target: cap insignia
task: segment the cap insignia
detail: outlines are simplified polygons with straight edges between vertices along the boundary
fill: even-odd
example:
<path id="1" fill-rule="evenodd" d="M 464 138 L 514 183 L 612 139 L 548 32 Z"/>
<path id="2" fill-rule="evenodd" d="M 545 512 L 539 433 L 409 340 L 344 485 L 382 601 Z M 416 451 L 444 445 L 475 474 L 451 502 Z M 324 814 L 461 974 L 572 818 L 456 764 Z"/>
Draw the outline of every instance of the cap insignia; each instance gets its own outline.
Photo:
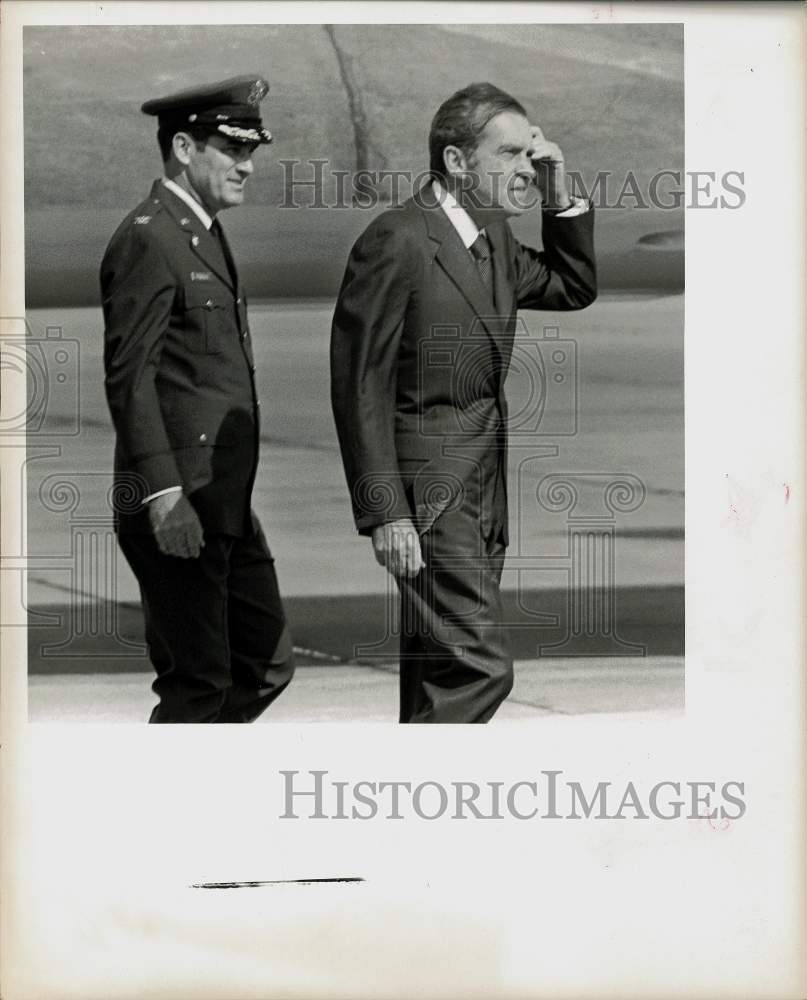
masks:
<path id="1" fill-rule="evenodd" d="M 250 105 L 257 105 L 265 97 L 268 92 L 268 86 L 263 79 L 258 79 L 253 84 L 247 97 L 247 103 Z"/>

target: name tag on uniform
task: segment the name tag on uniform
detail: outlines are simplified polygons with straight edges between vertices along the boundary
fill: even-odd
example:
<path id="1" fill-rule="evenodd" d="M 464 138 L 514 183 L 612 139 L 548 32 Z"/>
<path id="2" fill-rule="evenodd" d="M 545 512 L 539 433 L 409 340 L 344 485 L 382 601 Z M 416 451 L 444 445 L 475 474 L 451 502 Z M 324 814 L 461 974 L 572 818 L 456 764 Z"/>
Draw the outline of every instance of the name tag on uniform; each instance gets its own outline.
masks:
<path id="1" fill-rule="evenodd" d="M 208 281 L 212 280 L 212 276 L 210 272 L 204 271 L 191 271 L 190 275 L 191 281 Z"/>

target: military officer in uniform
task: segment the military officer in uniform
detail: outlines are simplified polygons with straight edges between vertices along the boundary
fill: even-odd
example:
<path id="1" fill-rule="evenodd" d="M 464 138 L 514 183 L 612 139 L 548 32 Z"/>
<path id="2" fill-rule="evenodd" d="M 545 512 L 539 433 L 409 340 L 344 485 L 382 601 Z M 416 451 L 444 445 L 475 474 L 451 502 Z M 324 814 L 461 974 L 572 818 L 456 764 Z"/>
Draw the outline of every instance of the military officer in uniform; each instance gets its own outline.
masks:
<path id="1" fill-rule="evenodd" d="M 144 103 L 141 111 L 158 118 L 158 139 L 165 175 L 155 182 L 148 197 L 126 216 L 109 243 L 100 271 L 105 327 L 105 388 L 116 435 L 115 469 L 116 527 L 119 544 L 140 585 L 149 653 L 157 674 L 153 689 L 159 699 L 150 722 L 251 722 L 287 687 L 293 673 L 292 646 L 284 615 L 272 556 L 251 502 L 259 452 L 259 409 L 246 300 L 218 213 L 242 203 L 255 149 L 272 141 L 261 121 L 259 105 L 269 88 L 262 76 L 242 76 Z"/>

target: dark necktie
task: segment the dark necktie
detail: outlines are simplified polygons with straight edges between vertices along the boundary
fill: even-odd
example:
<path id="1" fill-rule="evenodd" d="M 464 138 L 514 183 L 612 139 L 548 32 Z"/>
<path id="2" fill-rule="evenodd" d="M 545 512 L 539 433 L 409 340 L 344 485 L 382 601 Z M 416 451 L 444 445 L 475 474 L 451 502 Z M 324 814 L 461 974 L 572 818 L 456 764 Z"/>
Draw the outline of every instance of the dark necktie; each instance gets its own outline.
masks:
<path id="1" fill-rule="evenodd" d="M 221 252 L 234 286 L 237 284 L 237 276 L 235 270 L 234 263 L 231 257 L 228 246 L 218 219 L 214 219 L 209 231 L 215 240 Z"/>
<path id="2" fill-rule="evenodd" d="M 494 286 L 493 283 L 493 268 L 491 256 L 491 248 L 490 243 L 484 231 L 480 231 L 476 239 L 469 249 L 475 260 L 480 277 L 483 283 L 493 297 Z"/>

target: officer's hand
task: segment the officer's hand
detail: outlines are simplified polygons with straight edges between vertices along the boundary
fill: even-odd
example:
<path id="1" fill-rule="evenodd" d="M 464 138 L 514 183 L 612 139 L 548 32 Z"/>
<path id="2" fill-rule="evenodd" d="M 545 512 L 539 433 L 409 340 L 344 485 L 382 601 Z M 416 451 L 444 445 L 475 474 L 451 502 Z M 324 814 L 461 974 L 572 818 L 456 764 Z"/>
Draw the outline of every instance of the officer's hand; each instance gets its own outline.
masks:
<path id="1" fill-rule="evenodd" d="M 184 558 L 197 558 L 204 543 L 202 526 L 195 510 L 183 493 L 177 491 L 159 496 L 148 502 L 148 513 L 150 524 L 160 550 L 164 554 Z"/>
<path id="2" fill-rule="evenodd" d="M 410 518 L 405 518 L 377 526 L 372 530 L 372 542 L 376 560 L 396 577 L 415 577 L 424 566 L 419 536 Z"/>
<path id="3" fill-rule="evenodd" d="M 538 126 L 531 126 L 532 144 L 529 155 L 536 173 L 536 184 L 540 191 L 544 207 L 552 209 L 564 209 L 572 204 L 567 188 L 564 157 L 560 147 L 555 143 L 547 140 Z"/>

